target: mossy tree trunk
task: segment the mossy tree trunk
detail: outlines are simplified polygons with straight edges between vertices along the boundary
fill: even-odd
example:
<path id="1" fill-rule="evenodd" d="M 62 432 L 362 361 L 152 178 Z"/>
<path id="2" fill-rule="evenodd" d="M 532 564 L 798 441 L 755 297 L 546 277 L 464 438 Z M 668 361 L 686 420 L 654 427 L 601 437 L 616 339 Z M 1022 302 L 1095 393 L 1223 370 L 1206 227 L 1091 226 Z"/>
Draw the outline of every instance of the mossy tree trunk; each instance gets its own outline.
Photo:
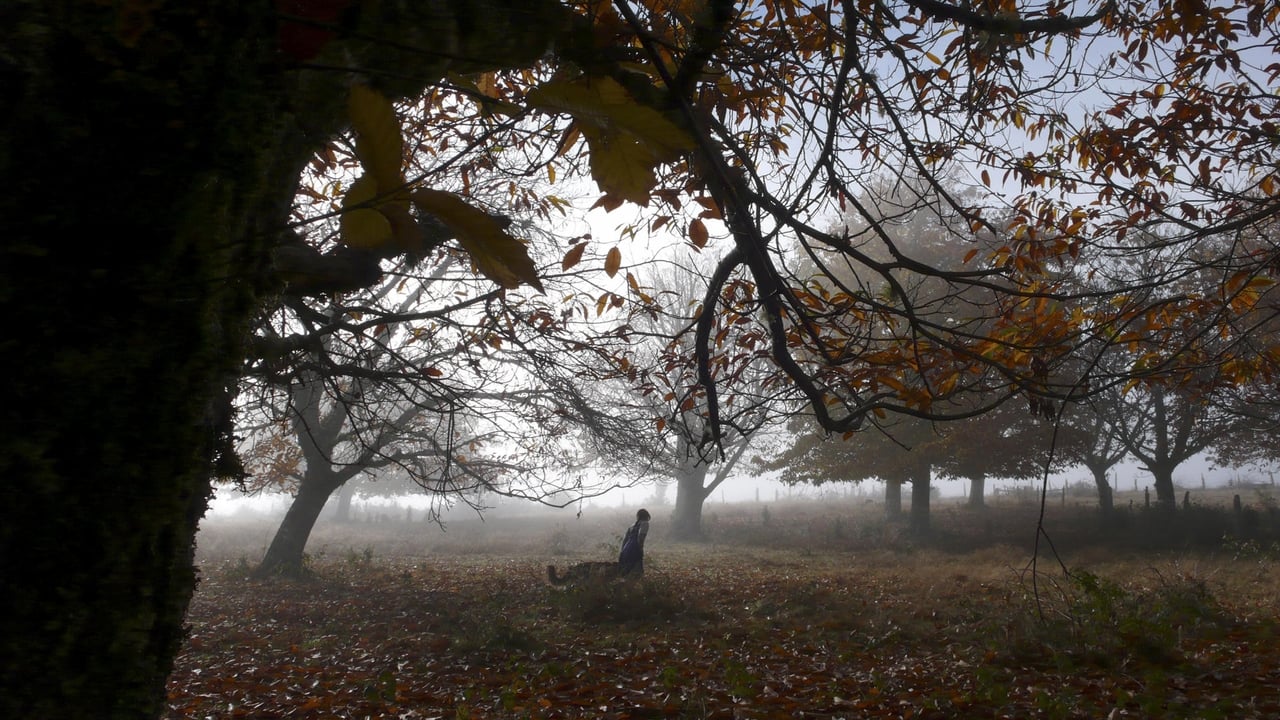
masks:
<path id="1" fill-rule="evenodd" d="M 5 333 L 0 348 L 10 366 L 0 450 L 8 514 L 0 529 L 0 566 L 6 606 L 0 614 L 0 716 L 18 718 L 146 718 L 162 713 L 166 678 L 182 640 L 183 614 L 194 588 L 194 534 L 209 497 L 211 465 L 220 449 L 248 320 L 255 309 L 272 225 L 286 215 L 298 163 L 281 162 L 280 93 L 265 85 L 257 69 L 272 57 L 258 38 L 270 37 L 272 18 L 256 3 L 196 3 L 131 19 L 117 14 L 113 5 L 32 3 L 8 18 L 0 44 L 8 49 L 0 77 L 7 105 L 0 129 L 0 173 L 9 180 L 0 205 L 5 231 L 0 290 L 5 316 L 27 330 Z"/>
<path id="2" fill-rule="evenodd" d="M 285 228 L 299 170 L 322 138 L 342 128 L 348 73 L 300 73 L 281 60 L 275 3 L 234 3 L 193 0 L 176 4 L 14 3 L 0 29 L 0 86 L 7 105 L 0 121 L 0 172 L 7 184 L 0 196 L 0 310 L 13 325 L 0 339 L 0 349 L 9 366 L 0 441 L 0 470 L 8 513 L 0 528 L 0 576 L 5 580 L 0 614 L 0 716 L 18 718 L 155 718 L 164 712 L 165 682 L 183 638 L 183 617 L 195 585 L 194 536 L 210 492 L 211 466 L 225 455 L 236 377 L 244 357 L 248 326 L 267 290 L 271 249 Z M 481 3 L 376 4 L 381 20 L 406 43 L 348 43 L 342 56 L 349 61 L 379 60 L 396 71 L 374 73 L 403 83 L 391 93 L 419 90 L 444 70 L 440 53 L 405 52 L 408 42 L 427 49 L 444 47 L 452 33 L 457 56 L 524 64 L 546 51 L 547 32 L 533 3 Z M 460 15 L 492 10 L 492 19 L 444 17 L 451 9 Z"/>

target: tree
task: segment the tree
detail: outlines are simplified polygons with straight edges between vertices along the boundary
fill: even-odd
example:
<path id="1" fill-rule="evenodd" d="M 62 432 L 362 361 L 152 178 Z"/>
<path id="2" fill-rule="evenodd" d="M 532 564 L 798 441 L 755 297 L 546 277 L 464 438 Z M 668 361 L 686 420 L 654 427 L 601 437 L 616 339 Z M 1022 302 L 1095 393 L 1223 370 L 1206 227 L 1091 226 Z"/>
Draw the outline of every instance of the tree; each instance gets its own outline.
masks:
<path id="1" fill-rule="evenodd" d="M 1116 413 L 1108 416 L 1108 421 L 1126 450 L 1137 459 L 1152 476 L 1158 506 L 1171 511 L 1176 507 L 1177 499 L 1172 473 L 1178 466 L 1217 443 L 1248 428 L 1240 418 L 1225 412 L 1208 397 L 1201 396 L 1186 388 L 1166 388 L 1160 384 L 1142 388 L 1134 388 L 1115 400 Z"/>
<path id="2" fill-rule="evenodd" d="M 1129 452 L 1113 427 L 1106 422 L 1103 413 L 1089 409 L 1077 409 L 1072 415 L 1071 425 L 1077 428 L 1083 441 L 1080 457 L 1080 462 L 1091 472 L 1098 492 L 1100 512 L 1105 522 L 1111 517 L 1114 509 L 1114 493 L 1106 474 L 1109 470 L 1127 456 Z M 1092 402 L 1100 402 L 1101 398 L 1095 397 Z"/>
<path id="3" fill-rule="evenodd" d="M 979 508 L 985 506 L 985 480 L 989 477 L 1019 479 L 1043 476 L 1047 470 L 1058 468 L 1070 463 L 1079 452 L 1079 437 L 1069 428 L 1056 428 L 1053 422 L 1029 413 L 1019 404 L 1010 403 L 1001 405 L 980 415 L 944 424 L 941 430 L 945 441 L 936 448 L 938 466 L 943 476 L 970 479 L 969 507 Z"/>
<path id="4" fill-rule="evenodd" d="M 306 34 L 305 26 L 281 26 L 274 4 L 185 3 L 149 8 L 31 2 L 13 7 L 3 33 L 0 76 L 9 109 L 0 125 L 0 167 L 9 178 L 23 178 L 0 203 L 4 227 L 3 308 L 10 317 L 40 318 L 28 342 L 11 335 L 2 342 L 7 358 L 21 368 L 9 375 L 1 465 L 15 513 L 0 532 L 0 573 L 8 580 L 0 634 L 0 714 L 12 717 L 123 718 L 158 717 L 163 709 L 165 680 L 182 639 L 182 616 L 196 581 L 192 561 L 194 533 L 210 492 L 210 474 L 236 474 L 229 410 L 252 317 L 274 282 L 271 248 L 281 242 L 299 171 L 320 142 L 347 124 L 344 74 L 300 70 L 279 48 L 285 34 Z M 376 43 L 344 43 L 353 63 L 395 69 L 385 77 L 412 77 L 400 90 L 414 92 L 451 68 L 464 71 L 498 65 L 527 65 L 543 54 L 561 11 L 555 3 L 493 2 L 390 9 L 361 19 L 367 30 L 383 26 L 430 32 L 433 47 L 450 38 L 458 56 L 485 59 L 471 64 Z M 460 12 L 489 14 L 484 26 L 450 21 Z"/>
<path id="5" fill-rule="evenodd" d="M 561 505 L 605 492 L 614 485 L 588 478 L 583 458 L 592 443 L 609 442 L 620 457 L 615 437 L 633 445 L 635 434 L 612 405 L 605 407 L 578 386 L 594 375 L 606 383 L 610 365 L 593 372 L 569 360 L 603 344 L 563 318 L 554 318 L 536 303 L 493 291 L 448 253 L 436 253 L 401 269 L 377 287 L 336 297 L 291 299 L 260 322 L 254 343 L 260 357 L 246 370 L 239 428 L 248 445 L 241 450 L 256 489 L 271 486 L 293 492 L 294 498 L 256 573 L 260 576 L 301 574 L 306 542 L 329 497 L 360 478 L 399 479 L 429 494 L 435 504 L 467 503 L 480 510 L 479 497 L 501 495 Z M 547 345 L 560 362 L 546 362 Z M 545 284 L 554 291 L 560 279 Z"/>
<path id="6" fill-rule="evenodd" d="M 788 397 L 785 388 L 768 387 L 767 353 L 750 333 L 744 337 L 736 329 L 759 308 L 740 284 L 729 284 L 715 300 L 725 310 L 712 320 L 718 347 L 735 348 L 732 373 L 728 359 L 723 357 L 708 370 L 721 379 L 722 430 L 719 445 L 706 442 L 713 432 L 706 414 L 700 410 L 696 395 L 698 366 L 689 360 L 694 354 L 694 329 L 703 315 L 706 292 L 714 280 L 695 275 L 699 252 L 685 254 L 658 266 L 650 279 L 652 296 L 640 292 L 634 318 L 628 323 L 643 338 L 633 347 L 631 363 L 644 369 L 633 386 L 631 403 L 636 406 L 636 415 L 658 418 L 659 432 L 654 439 L 651 457 L 656 467 L 676 481 L 676 497 L 669 536 L 681 540 L 703 540 L 701 517 L 705 500 L 737 470 L 756 432 L 795 406 L 794 397 Z"/>
<path id="7" fill-rule="evenodd" d="M 804 10 L 763 0 L 744 12 L 726 0 L 695 4 L 480 0 L 374 4 L 285 0 L 275 4 L 178 3 L 149 6 L 21 2 L 5 24 L 0 82 L 10 103 L 0 131 L 0 170 L 15 181 L 3 200 L 5 316 L 40 321 L 39 331 L 6 337 L 2 350 L 13 367 L 0 459 L 15 512 L 0 534 L 3 577 L 31 578 L 9 588 L 0 673 L 7 716 L 156 717 L 193 584 L 192 542 L 214 475 L 237 475 L 230 412 L 253 318 L 285 286 L 321 293 L 369 285 L 385 272 L 384 261 L 430 250 L 412 226 L 435 216 L 483 273 L 505 288 L 540 282 L 497 219 L 456 194 L 420 185 L 395 162 L 394 134 L 374 130 L 356 146 L 368 178 L 336 191 L 334 210 L 348 219 L 342 247 L 299 244 L 288 215 L 300 170 L 326 141 L 348 126 L 385 127 L 382 99 L 431 98 L 434 89 L 476 86 L 470 117 L 520 116 L 530 139 L 528 170 L 589 171 L 609 206 L 645 204 L 655 221 L 673 216 L 674 202 L 696 202 L 724 224 L 734 246 L 714 273 L 698 334 L 699 398 L 716 443 L 721 428 L 711 329 L 723 283 L 747 281 L 761 308 L 753 324 L 761 345 L 829 431 L 853 430 L 879 407 L 926 414 L 930 386 L 977 375 L 1008 391 L 1051 395 L 1079 379 L 1057 375 L 1086 321 L 1096 328 L 1149 316 L 1153 331 L 1170 314 L 1215 329 L 1239 315 L 1249 293 L 1208 293 L 1156 304 L 1120 291 L 1091 318 L 1075 317 L 1058 302 L 1061 288 L 1041 270 L 1058 260 L 1084 266 L 1127 247 L 1131 228 L 1162 224 L 1167 246 L 1186 248 L 1227 228 L 1249 236 L 1277 213 L 1274 93 L 1254 80 L 1272 74 L 1278 13 L 1264 4 L 1111 3 L 1077 16 L 1057 2 L 992 11 L 930 0 L 834 4 Z M 963 163 L 1002 189 L 984 203 L 1011 197 L 1015 238 L 964 272 L 938 272 L 947 281 L 989 287 L 998 299 L 983 333 L 967 335 L 845 292 L 818 293 L 791 275 L 775 241 L 784 233 L 890 276 L 897 267 L 926 270 L 901 253 L 889 264 L 861 256 L 844 238 L 819 230 L 826 210 L 859 195 L 855 183 L 881 167 L 915 167 L 929 176 Z M 1220 288 L 1256 288 L 1270 280 L 1277 252 L 1242 243 L 1219 257 L 1231 266 Z M 871 347 L 849 318 L 892 315 L 917 331 Z M 1104 85 L 1093 106 L 1064 112 L 1059 99 L 1095 81 Z M 1005 214 L 946 197 L 975 227 Z M 1099 69 L 1082 61 L 1080 50 L 1095 39 L 1112 41 Z M 1218 359 L 1250 367 L 1255 358 L 1230 349 Z M 1182 361 L 1172 352 L 1160 371 L 1177 377 Z M 1166 281 L 1156 266 L 1144 286 Z"/>
<path id="8" fill-rule="evenodd" d="M 1171 268 L 1163 285 L 1136 291 L 1148 298 L 1149 309 L 1142 315 L 1105 328 L 1106 340 L 1095 356 L 1096 375 L 1105 378 L 1092 409 L 1101 414 L 1111 435 L 1152 474 L 1158 505 L 1171 511 L 1178 503 L 1172 477 L 1175 468 L 1228 437 L 1244 436 L 1267 425 L 1263 414 L 1247 411 L 1239 399 L 1271 374 L 1273 349 L 1264 330 L 1275 321 L 1276 286 L 1234 255 L 1247 257 L 1266 245 L 1266 238 L 1226 233 L 1205 238 L 1194 248 L 1169 248 L 1162 233 L 1151 236 L 1127 258 L 1131 265 L 1112 268 L 1108 280 L 1123 287 L 1138 287 L 1145 268 L 1154 265 Z M 1180 312 L 1184 307 L 1204 305 L 1210 295 L 1220 295 L 1219 322 L 1209 327 Z"/>
<path id="9" fill-rule="evenodd" d="M 909 416 L 889 416 L 876 422 L 875 428 L 836 437 L 826 437 L 801 418 L 791 424 L 793 435 L 788 446 L 769 460 L 760 462 L 764 469 L 782 471 L 783 482 L 856 482 L 876 478 L 886 483 L 886 511 L 891 519 L 901 511 L 900 486 L 912 485 L 910 523 L 913 533 L 928 533 L 931 482 L 936 476 L 972 479 L 970 505 L 980 506 L 986 477 L 1031 478 L 1043 472 L 1048 464 L 1053 425 L 1030 415 L 1016 405 L 1002 405 L 991 411 L 965 419 L 935 422 Z M 1059 455 L 1057 464 L 1062 464 L 1064 455 Z"/>

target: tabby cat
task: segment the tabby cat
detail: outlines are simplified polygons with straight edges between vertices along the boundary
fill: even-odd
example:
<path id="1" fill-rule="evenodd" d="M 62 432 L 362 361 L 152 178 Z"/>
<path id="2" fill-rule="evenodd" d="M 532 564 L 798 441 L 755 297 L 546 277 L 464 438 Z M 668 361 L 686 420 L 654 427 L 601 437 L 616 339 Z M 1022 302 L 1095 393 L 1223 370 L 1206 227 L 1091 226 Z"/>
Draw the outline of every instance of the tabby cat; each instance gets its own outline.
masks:
<path id="1" fill-rule="evenodd" d="M 557 573 L 555 565 L 548 564 L 547 569 L 548 581 L 554 585 L 561 585 L 576 584 L 589 581 L 606 581 L 614 579 L 619 576 L 619 567 L 617 562 L 590 561 L 575 564 L 568 567 L 562 575 Z"/>

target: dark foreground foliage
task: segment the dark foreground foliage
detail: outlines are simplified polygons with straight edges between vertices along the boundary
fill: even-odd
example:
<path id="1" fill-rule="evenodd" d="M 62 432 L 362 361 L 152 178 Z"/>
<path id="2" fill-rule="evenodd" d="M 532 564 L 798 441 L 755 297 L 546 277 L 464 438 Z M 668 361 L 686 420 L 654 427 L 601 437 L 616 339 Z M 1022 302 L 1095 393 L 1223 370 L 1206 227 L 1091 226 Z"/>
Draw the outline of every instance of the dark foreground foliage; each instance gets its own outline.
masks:
<path id="1" fill-rule="evenodd" d="M 1266 546 L 1235 541 L 1208 553 L 1171 555 L 1094 549 L 1066 559 L 1072 573 L 1045 557 L 1032 570 L 1024 549 L 998 546 L 958 553 L 913 546 L 827 550 L 817 543 L 782 549 L 653 544 L 644 579 L 561 589 L 544 583 L 546 554 L 474 552 L 466 557 L 383 557 L 369 547 L 317 557 L 306 581 L 248 580 L 248 564 L 234 559 L 208 560 L 189 618 L 192 633 L 170 684 L 169 718 L 1266 718 L 1280 717 L 1280 642 L 1276 624 L 1280 561 Z M 552 532 L 548 548 L 564 540 Z M 787 521 L 776 511 L 770 524 Z"/>

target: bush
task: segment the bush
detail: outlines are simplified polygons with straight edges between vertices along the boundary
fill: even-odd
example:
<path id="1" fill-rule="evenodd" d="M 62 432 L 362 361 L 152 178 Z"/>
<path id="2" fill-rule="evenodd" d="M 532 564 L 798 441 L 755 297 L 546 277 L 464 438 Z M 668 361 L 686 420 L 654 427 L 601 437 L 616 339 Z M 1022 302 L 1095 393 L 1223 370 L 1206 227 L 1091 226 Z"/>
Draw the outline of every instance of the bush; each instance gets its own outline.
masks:
<path id="1" fill-rule="evenodd" d="M 602 624 L 671 622 L 682 617 L 698 614 L 697 608 L 688 604 L 687 599 L 676 596 L 666 582 L 648 577 L 607 581 L 603 580 L 579 583 L 557 592 L 554 604 L 577 621 Z"/>
<path id="2" fill-rule="evenodd" d="M 1111 668 L 1127 666 L 1137 662 L 1162 664 L 1181 660 L 1183 642 L 1193 636 L 1218 633 L 1227 620 L 1203 581 L 1183 572 L 1171 577 L 1156 572 L 1150 582 L 1127 586 L 1087 571 L 1076 570 L 1063 580 L 1044 583 L 1049 590 L 1041 590 L 1029 637 L 1058 661 Z"/>

